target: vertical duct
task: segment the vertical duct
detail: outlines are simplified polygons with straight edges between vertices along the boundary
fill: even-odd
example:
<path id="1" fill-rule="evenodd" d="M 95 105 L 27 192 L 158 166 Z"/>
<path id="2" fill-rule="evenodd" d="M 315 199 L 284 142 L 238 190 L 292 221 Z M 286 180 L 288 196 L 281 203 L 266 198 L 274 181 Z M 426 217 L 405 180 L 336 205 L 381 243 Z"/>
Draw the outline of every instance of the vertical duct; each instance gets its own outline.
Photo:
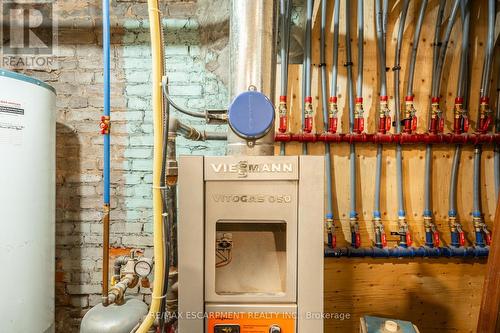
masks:
<path id="1" fill-rule="evenodd" d="M 232 0 L 230 16 L 230 94 L 231 101 L 241 93 L 249 90 L 252 86 L 265 95 L 274 103 L 275 89 L 276 61 L 277 1 L 261 0 Z M 247 141 L 230 130 L 228 136 L 227 155 L 274 155 L 274 127 L 263 137 L 255 141 Z"/>

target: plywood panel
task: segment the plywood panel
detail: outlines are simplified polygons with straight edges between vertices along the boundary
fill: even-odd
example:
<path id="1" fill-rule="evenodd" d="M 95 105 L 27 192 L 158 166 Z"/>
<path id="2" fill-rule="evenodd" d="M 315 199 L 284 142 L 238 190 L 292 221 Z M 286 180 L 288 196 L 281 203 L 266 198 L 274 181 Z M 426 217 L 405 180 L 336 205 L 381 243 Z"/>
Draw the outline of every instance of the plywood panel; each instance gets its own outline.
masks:
<path id="1" fill-rule="evenodd" d="M 342 311 L 352 313 L 357 318 L 349 321 L 332 320 L 327 322 L 327 332 L 356 332 L 359 315 L 368 313 L 413 320 L 425 332 L 474 332 L 477 319 L 485 266 L 484 262 L 445 260 L 418 260 L 326 259 L 326 311 Z M 408 220 L 416 247 L 424 243 L 423 209 L 425 145 L 404 146 L 403 158 L 405 199 Z M 429 110 L 434 22 L 437 14 L 438 0 L 430 0 L 421 36 L 415 75 L 415 104 L 419 119 L 418 132 L 425 132 Z M 373 238 L 372 218 L 376 153 L 375 145 L 360 144 L 356 146 L 358 168 L 357 203 L 363 245 L 371 246 Z M 374 0 L 365 1 L 365 39 L 363 96 L 367 129 L 370 133 L 375 130 L 374 121 L 377 115 L 378 81 L 374 17 Z M 347 245 L 350 235 L 348 216 L 349 208 L 349 148 L 347 144 L 332 144 L 334 197 L 333 203 L 339 247 Z M 447 217 L 449 178 L 454 146 L 435 146 L 433 153 L 433 193 L 432 202 L 435 218 L 445 246 L 448 242 L 449 234 Z M 472 73 L 470 81 L 470 117 L 475 128 L 486 31 L 487 1 L 474 1 L 471 14 L 471 41 Z M 456 90 L 461 39 L 460 17 L 452 34 L 443 74 L 442 93 L 443 100 L 442 106 L 446 119 L 446 132 L 452 128 L 454 98 Z M 397 213 L 395 147 L 389 145 L 384 148 L 382 179 L 381 210 L 387 233 L 397 230 Z M 474 238 L 471 220 L 473 153 L 472 147 L 466 147 L 462 153 L 458 186 L 458 212 L 466 233 L 467 243 L 472 246 Z M 485 146 L 482 161 L 481 189 L 483 209 L 486 223 L 491 227 L 496 204 L 493 180 L 493 148 Z M 350 1 L 342 1 L 341 8 L 338 87 L 340 127 L 339 131 L 346 132 L 348 128 L 348 115 L 346 107 L 346 68 L 341 65 L 345 62 L 345 3 Z M 314 22 L 312 88 L 316 131 L 322 132 L 322 118 L 319 67 L 319 17 L 317 12 Z M 301 65 L 292 65 L 289 74 L 289 106 L 292 111 L 290 124 L 292 133 L 300 131 L 301 115 Z M 405 95 L 405 86 L 414 29 L 421 1 L 411 1 L 407 19 L 401 58 L 401 96 Z M 395 41 L 401 1 L 389 1 L 391 9 L 388 36 L 387 67 L 393 67 Z M 357 72 L 356 1 L 351 1 L 353 16 L 351 30 L 355 78 Z M 327 69 L 332 70 L 332 25 L 327 35 Z M 387 73 L 391 110 L 394 110 L 393 86 L 393 72 Z M 309 154 L 323 154 L 325 146 L 321 143 L 309 144 Z M 302 152 L 301 144 L 291 143 L 286 146 L 287 154 L 295 155 Z M 334 1 L 328 1 L 328 21 L 331 22 Z M 389 246 L 397 245 L 397 238 L 388 236 Z M 444 15 L 449 15 L 451 0 Z"/>

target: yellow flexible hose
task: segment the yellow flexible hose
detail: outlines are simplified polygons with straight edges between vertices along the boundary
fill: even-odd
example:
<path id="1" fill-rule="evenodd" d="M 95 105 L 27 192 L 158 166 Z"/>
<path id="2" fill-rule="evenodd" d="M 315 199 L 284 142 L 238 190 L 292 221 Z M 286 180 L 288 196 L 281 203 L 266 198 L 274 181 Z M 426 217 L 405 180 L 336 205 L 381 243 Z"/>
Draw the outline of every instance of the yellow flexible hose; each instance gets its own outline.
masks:
<path id="1" fill-rule="evenodd" d="M 163 110 L 162 89 L 161 82 L 164 70 L 163 55 L 163 44 L 161 38 L 161 24 L 160 13 L 158 5 L 158 0 L 148 0 L 148 7 L 150 26 L 152 61 L 152 95 L 153 115 L 154 137 L 153 172 L 153 225 L 154 247 L 154 280 L 152 298 L 149 313 L 136 332 L 141 333 L 147 333 L 150 328 L 153 324 L 159 311 L 163 293 L 163 287 L 165 275 L 162 218 L 162 206 L 161 181 L 163 133 Z"/>

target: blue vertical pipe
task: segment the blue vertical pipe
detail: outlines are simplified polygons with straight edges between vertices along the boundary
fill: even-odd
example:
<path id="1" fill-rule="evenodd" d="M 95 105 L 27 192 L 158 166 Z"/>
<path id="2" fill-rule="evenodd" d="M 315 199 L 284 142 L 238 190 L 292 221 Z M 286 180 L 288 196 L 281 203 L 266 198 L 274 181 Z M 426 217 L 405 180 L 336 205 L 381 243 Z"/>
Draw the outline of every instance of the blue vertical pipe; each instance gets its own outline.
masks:
<path id="1" fill-rule="evenodd" d="M 102 4 L 103 20 L 103 58 L 104 70 L 103 74 L 104 80 L 104 107 L 103 114 L 106 118 L 110 116 L 110 23 L 109 0 L 103 0 Z M 104 152 L 103 175 L 104 180 L 103 197 L 104 206 L 105 205 L 109 206 L 110 202 L 110 135 L 108 130 L 108 133 L 104 134 Z"/>

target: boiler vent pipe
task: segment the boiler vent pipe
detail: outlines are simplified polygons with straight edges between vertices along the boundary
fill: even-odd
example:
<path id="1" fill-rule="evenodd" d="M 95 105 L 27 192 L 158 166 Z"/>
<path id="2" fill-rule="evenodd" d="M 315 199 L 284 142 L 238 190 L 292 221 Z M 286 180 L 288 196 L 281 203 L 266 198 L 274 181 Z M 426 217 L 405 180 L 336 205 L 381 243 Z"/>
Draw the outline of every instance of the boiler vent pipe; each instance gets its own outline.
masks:
<path id="1" fill-rule="evenodd" d="M 103 56 L 104 106 L 103 116 L 101 118 L 101 122 L 100 126 L 104 141 L 103 174 L 103 247 L 102 288 L 102 305 L 108 306 L 109 278 L 109 240 L 110 218 L 110 7 L 109 0 L 103 0 L 102 4 L 103 26 Z"/>
<path id="2" fill-rule="evenodd" d="M 345 5 L 346 21 L 346 33 L 345 37 L 346 47 L 346 62 L 345 66 L 347 67 L 347 90 L 349 117 L 349 132 L 354 134 L 354 93 L 352 68 L 351 41 L 350 25 L 351 17 L 351 4 L 348 0 Z M 357 211 L 356 206 L 356 157 L 355 146 L 352 142 L 350 145 L 350 211 L 349 215 L 350 219 L 351 237 L 351 246 L 358 248 L 361 245 L 360 240 Z"/>
<path id="3" fill-rule="evenodd" d="M 229 90 L 231 99 L 248 90 L 252 87 L 268 97 L 274 105 L 276 70 L 277 5 L 278 1 L 258 0 L 231 0 L 230 11 L 230 78 Z M 263 138 L 257 140 L 252 144 L 248 144 L 248 141 L 230 130 L 228 134 L 227 155 L 274 155 L 274 125 L 271 129 Z"/>

